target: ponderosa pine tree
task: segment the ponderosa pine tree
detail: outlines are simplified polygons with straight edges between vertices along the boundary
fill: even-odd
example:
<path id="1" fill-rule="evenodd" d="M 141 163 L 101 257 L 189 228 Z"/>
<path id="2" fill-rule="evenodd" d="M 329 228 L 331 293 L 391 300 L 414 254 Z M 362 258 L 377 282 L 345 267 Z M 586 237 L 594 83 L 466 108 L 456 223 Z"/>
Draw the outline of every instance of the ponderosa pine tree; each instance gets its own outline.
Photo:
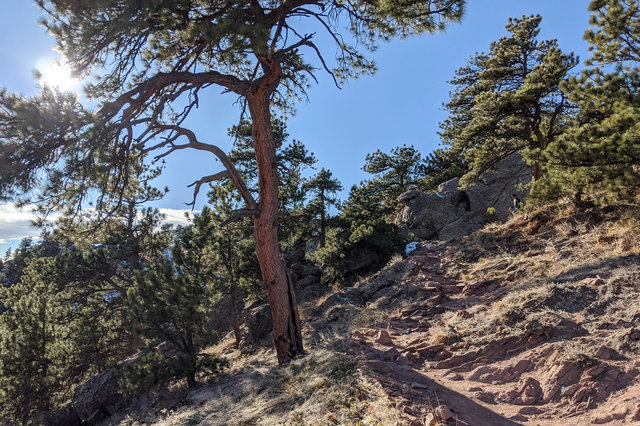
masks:
<path id="1" fill-rule="evenodd" d="M 4 93 L 0 97 L 0 162 L 3 166 L 0 187 L 2 198 L 27 197 L 36 186 L 49 208 L 65 207 L 82 208 L 86 193 L 96 190 L 101 194 L 96 206 L 99 210 L 107 197 L 117 202 L 128 184 L 130 163 L 140 162 L 154 151 L 158 160 L 178 150 L 192 149 L 213 154 L 221 160 L 225 170 L 194 181 L 196 194 L 202 184 L 227 176 L 233 183 L 247 205 L 238 214 L 253 217 L 257 254 L 272 312 L 274 341 L 279 362 L 286 362 L 304 351 L 294 293 L 278 248 L 278 179 L 271 121 L 273 107 L 289 108 L 293 99 L 305 95 L 308 79 L 318 67 L 327 71 L 338 81 L 374 71 L 375 67 L 361 49 L 372 50 L 378 41 L 439 30 L 462 17 L 464 0 L 403 1 L 281 0 L 277 1 L 255 0 L 169 0 L 147 1 L 37 0 L 37 4 L 48 14 L 42 23 L 57 40 L 59 49 L 79 76 L 93 76 L 85 92 L 100 105 L 95 112 L 82 108 L 75 97 L 46 91 L 30 100 Z M 211 87 L 236 94 L 250 116 L 258 171 L 259 200 L 251 195 L 228 157 L 204 135 L 198 135 L 187 127 L 187 118 Z M 332 71 L 313 35 L 302 30 L 313 23 L 328 33 L 328 40 L 335 42 L 337 57 Z M 118 176 L 105 185 L 107 175 Z"/>
<path id="2" fill-rule="evenodd" d="M 147 269 L 136 271 L 135 284 L 127 292 L 127 315 L 130 319 L 133 330 L 146 338 L 148 345 L 145 356 L 125 369 L 125 389 L 143 387 L 162 383 L 178 378 L 185 378 L 189 387 L 196 385 L 196 374 L 202 371 L 217 372 L 222 363 L 217 359 L 201 352 L 205 336 L 204 327 L 207 320 L 211 303 L 211 283 L 215 278 L 213 265 L 208 257 L 209 235 L 198 232 L 194 225 L 177 229 L 171 257 L 159 256 Z M 156 347 L 164 341 L 173 351 L 161 351 Z"/>
<path id="3" fill-rule="evenodd" d="M 537 40 L 541 16 L 524 16 L 520 18 L 510 18 L 506 28 L 509 34 L 492 43 L 487 53 L 480 53 L 470 58 L 467 65 L 459 69 L 451 83 L 456 86 L 449 102 L 445 105 L 451 116 L 441 124 L 443 141 L 457 151 L 461 152 L 470 169 L 460 181 L 464 184 L 469 183 L 488 171 L 498 162 L 514 152 L 521 152 L 532 168 L 532 177 L 534 181 L 541 177 L 540 153 L 563 131 L 569 106 L 566 96 L 560 89 L 560 84 L 579 60 L 572 54 L 565 54 L 559 48 L 556 40 Z"/>
<path id="4" fill-rule="evenodd" d="M 551 167 L 549 180 L 536 195 L 545 199 L 567 195 L 572 196 L 577 204 L 581 204 L 582 195 L 590 194 L 605 202 L 615 202 L 633 195 L 640 187 L 640 104 L 640 10 L 637 2 L 622 0 L 593 0 L 589 6 L 592 28 L 586 31 L 585 36 L 594 55 L 586 61 L 591 67 L 583 71 L 582 75 L 570 79 L 564 87 L 569 99 L 580 108 L 573 124 L 562 137 L 548 147 L 547 160 Z"/>
<path id="5" fill-rule="evenodd" d="M 306 196 L 305 187 L 307 180 L 303 175 L 305 171 L 313 167 L 317 160 L 300 140 L 290 139 L 285 120 L 281 118 L 273 118 L 272 123 L 273 136 L 276 146 L 276 159 L 279 181 L 279 211 L 278 215 L 280 246 L 284 251 L 291 249 L 301 242 L 304 237 L 307 226 L 307 219 L 303 213 L 303 209 Z M 258 171 L 255 159 L 255 154 L 251 122 L 244 121 L 231 129 L 229 134 L 234 137 L 234 146 L 229 155 L 246 184 L 249 190 L 254 196 L 258 196 Z"/>
<path id="6" fill-rule="evenodd" d="M 211 285 L 214 298 L 227 295 L 230 299 L 232 308 L 231 319 L 236 341 L 236 347 L 240 345 L 241 341 L 240 327 L 242 315 L 240 308 L 240 293 L 249 294 L 259 292 L 260 273 L 259 266 L 255 258 L 255 244 L 251 236 L 251 225 L 246 219 L 229 226 L 222 225 L 233 216 L 233 212 L 242 201 L 231 185 L 215 185 L 209 195 L 211 208 L 205 207 L 200 214 L 194 215 L 193 222 L 194 232 L 207 236 L 208 245 L 207 250 L 208 260 L 214 269 Z"/>
<path id="7" fill-rule="evenodd" d="M 394 253 L 402 251 L 405 241 L 400 236 L 397 228 L 392 222 L 392 214 L 396 208 L 396 203 L 389 203 L 386 199 L 386 194 L 376 178 L 353 186 L 346 201 L 341 204 L 341 213 L 333 219 L 333 225 L 327 230 L 326 245 L 311 253 L 311 258 L 322 268 L 322 282 L 332 285 L 346 285 L 355 278 L 371 272 L 388 261 Z"/>
<path id="8" fill-rule="evenodd" d="M 632 0 L 592 0 L 588 8 L 591 13 L 590 23 L 594 28 L 588 29 L 585 33 L 585 38 L 590 44 L 589 49 L 592 53 L 592 57 L 587 60 L 587 65 L 600 64 L 604 65 L 609 64 L 640 63 L 640 5 Z"/>
<path id="9" fill-rule="evenodd" d="M 60 218 L 56 230 L 42 233 L 40 241 L 21 244 L 14 257 L 7 259 L 6 268 L 12 280 L 0 288 L 0 298 L 9 310 L 0 313 L 0 417 L 23 423 L 37 411 L 55 409 L 57 404 L 72 396 L 73 386 L 118 360 L 131 353 L 132 336 L 125 329 L 124 295 L 133 282 L 133 271 L 144 266 L 144 259 L 163 251 L 168 246 L 163 231 L 158 230 L 159 216 L 151 211 L 141 212 L 135 208 L 138 200 L 129 200 L 126 207 L 119 211 L 117 216 L 101 219 L 85 217 L 81 222 Z"/>
<path id="10" fill-rule="evenodd" d="M 391 150 L 390 154 L 383 153 L 379 150 L 366 156 L 365 160 L 365 164 L 362 169 L 375 177 L 371 180 L 376 182 L 380 186 L 380 190 L 385 194 L 384 198 L 387 203 L 394 205 L 398 196 L 408 190 L 417 188 L 420 181 L 424 176 L 425 171 L 421 154 L 412 146 L 403 145 L 402 147 L 397 147 Z"/>
<path id="11" fill-rule="evenodd" d="M 8 288 L 0 287 L 0 295 L 8 310 L 0 315 L 0 418 L 9 419 L 19 423 L 25 423 L 35 412 L 50 409 L 60 396 L 60 385 L 63 381 L 68 365 L 65 359 L 72 354 L 68 340 L 69 330 L 66 320 L 68 307 L 64 303 L 59 281 L 55 279 L 55 275 L 53 257 L 40 257 L 33 260 L 25 269 L 20 281 Z"/>
<path id="12" fill-rule="evenodd" d="M 375 174 L 373 178 L 352 186 L 346 201 L 341 204 L 341 212 L 334 220 L 334 226 L 328 230 L 325 245 L 311 254 L 312 259 L 322 267 L 322 282 L 333 285 L 344 285 L 356 276 L 368 273 L 385 263 L 395 253 L 401 251 L 404 242 L 397 232 L 397 228 L 393 223 L 393 216 L 397 207 L 397 196 L 405 189 L 417 183 L 420 176 L 411 172 L 419 169 L 421 158 L 412 146 L 393 149 L 391 156 L 378 151 L 367 156 L 367 162 L 363 169 Z M 404 187 L 399 184 L 402 180 Z"/>
<path id="13" fill-rule="evenodd" d="M 307 209 L 320 215 L 319 224 L 319 233 L 320 247 L 324 247 L 326 243 L 327 211 L 330 206 L 336 206 L 339 202 L 336 193 L 344 189 L 338 179 L 332 177 L 332 173 L 324 168 L 322 168 L 319 173 L 312 177 L 305 183 L 304 188 L 305 192 L 310 192 L 316 195 L 311 199 Z"/>
<path id="14" fill-rule="evenodd" d="M 465 175 L 468 170 L 467 164 L 464 159 L 461 152 L 449 146 L 445 148 L 439 148 L 428 154 L 424 162 L 424 176 L 421 185 L 425 190 L 436 191 L 439 185 L 453 178 L 459 178 Z"/>

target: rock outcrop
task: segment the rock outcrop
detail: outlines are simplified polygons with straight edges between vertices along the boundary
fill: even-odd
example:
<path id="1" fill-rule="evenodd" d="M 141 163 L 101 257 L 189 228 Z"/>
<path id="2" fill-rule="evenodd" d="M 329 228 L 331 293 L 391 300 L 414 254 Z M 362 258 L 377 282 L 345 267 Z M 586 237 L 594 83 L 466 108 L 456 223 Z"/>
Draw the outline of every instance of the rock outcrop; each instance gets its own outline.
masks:
<path id="1" fill-rule="evenodd" d="M 481 228 L 490 220 L 506 221 L 510 215 L 509 208 L 512 204 L 511 194 L 516 193 L 522 198 L 524 194 L 516 189 L 517 185 L 529 182 L 531 174 L 530 169 L 524 162 L 519 154 L 515 153 L 498 163 L 493 171 L 487 173 L 477 182 L 462 190 L 458 189 L 460 179 L 456 178 L 443 183 L 436 192 L 409 191 L 399 196 L 398 201 L 402 208 L 395 218 L 395 223 L 407 232 L 411 232 L 419 239 L 431 239 L 450 240 L 467 235 Z M 489 215 L 487 211 L 490 207 L 494 209 L 494 215 Z"/>
<path id="2" fill-rule="evenodd" d="M 109 368 L 92 377 L 83 384 L 77 387 L 73 396 L 72 404 L 75 412 L 82 421 L 88 424 L 96 424 L 104 420 L 120 409 L 125 407 L 129 402 L 120 391 L 119 382 L 119 372 L 114 368 Z"/>

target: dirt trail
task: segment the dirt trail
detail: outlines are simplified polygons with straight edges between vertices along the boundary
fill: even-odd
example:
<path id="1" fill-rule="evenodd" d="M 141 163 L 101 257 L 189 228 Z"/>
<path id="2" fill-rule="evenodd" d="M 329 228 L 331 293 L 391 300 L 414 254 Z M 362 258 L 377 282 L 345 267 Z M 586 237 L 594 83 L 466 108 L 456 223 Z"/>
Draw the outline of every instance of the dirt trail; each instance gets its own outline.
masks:
<path id="1" fill-rule="evenodd" d="M 537 319 L 526 324 L 521 332 L 504 336 L 497 340 L 479 339 L 475 342 L 461 342 L 451 338 L 456 332 L 447 333 L 447 324 L 442 321 L 443 315 L 465 318 L 476 315 L 502 298 L 507 292 L 499 281 L 490 279 L 467 283 L 458 282 L 447 277 L 441 252 L 422 250 L 413 253 L 405 260 L 415 265 L 412 275 L 418 275 L 426 292 L 433 293 L 428 299 L 416 303 L 384 322 L 371 327 L 356 330 L 353 335 L 375 377 L 403 411 L 407 424 L 419 425 L 443 423 L 461 425 L 566 424 L 640 424 L 640 361 L 631 359 L 602 344 L 613 330 L 587 331 L 583 326 L 586 318 L 580 314 L 562 316 L 550 311 L 542 312 Z M 565 350 L 568 342 L 599 347 L 594 359 L 572 359 Z"/>

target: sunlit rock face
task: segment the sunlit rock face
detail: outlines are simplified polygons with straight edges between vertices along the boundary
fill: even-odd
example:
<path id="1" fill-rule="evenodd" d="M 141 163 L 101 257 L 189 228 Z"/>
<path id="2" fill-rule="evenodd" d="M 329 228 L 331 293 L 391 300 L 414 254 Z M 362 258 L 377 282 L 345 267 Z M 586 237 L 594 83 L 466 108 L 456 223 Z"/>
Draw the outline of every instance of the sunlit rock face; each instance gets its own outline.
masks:
<path id="1" fill-rule="evenodd" d="M 520 184 L 527 184 L 531 178 L 531 170 L 524 162 L 519 154 L 513 154 L 497 164 L 494 170 L 484 175 L 482 179 L 462 190 L 458 189 L 459 179 L 452 179 L 440 185 L 437 192 L 408 191 L 398 198 L 401 209 L 396 216 L 395 223 L 405 231 L 413 233 L 417 239 L 428 239 L 451 240 L 471 233 L 481 228 L 490 220 L 506 221 L 511 214 L 509 208 L 513 203 L 511 195 L 515 193 L 524 201 L 525 191 L 515 188 Z M 488 213 L 488 208 L 493 208 L 493 215 Z"/>

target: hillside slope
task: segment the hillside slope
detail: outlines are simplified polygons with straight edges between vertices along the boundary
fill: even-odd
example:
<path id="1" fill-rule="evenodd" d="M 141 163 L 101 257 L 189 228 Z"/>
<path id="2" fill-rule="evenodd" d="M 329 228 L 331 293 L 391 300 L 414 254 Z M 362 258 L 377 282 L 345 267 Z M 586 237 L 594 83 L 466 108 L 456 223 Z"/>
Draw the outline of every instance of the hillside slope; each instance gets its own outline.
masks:
<path id="1" fill-rule="evenodd" d="M 595 209 L 579 213 L 558 209 L 513 217 L 507 224 L 493 225 L 453 243 L 427 245 L 355 285 L 302 305 L 308 354 L 286 367 L 279 367 L 269 346 L 235 351 L 230 338 L 210 350 L 223 353 L 232 362 L 228 372 L 190 392 L 177 386 L 173 391 L 147 394 L 125 412 L 111 418 L 110 424 L 440 424 L 557 424 L 560 418 L 564 424 L 640 422 L 640 247 L 640 213 L 632 208 L 606 212 Z"/>

